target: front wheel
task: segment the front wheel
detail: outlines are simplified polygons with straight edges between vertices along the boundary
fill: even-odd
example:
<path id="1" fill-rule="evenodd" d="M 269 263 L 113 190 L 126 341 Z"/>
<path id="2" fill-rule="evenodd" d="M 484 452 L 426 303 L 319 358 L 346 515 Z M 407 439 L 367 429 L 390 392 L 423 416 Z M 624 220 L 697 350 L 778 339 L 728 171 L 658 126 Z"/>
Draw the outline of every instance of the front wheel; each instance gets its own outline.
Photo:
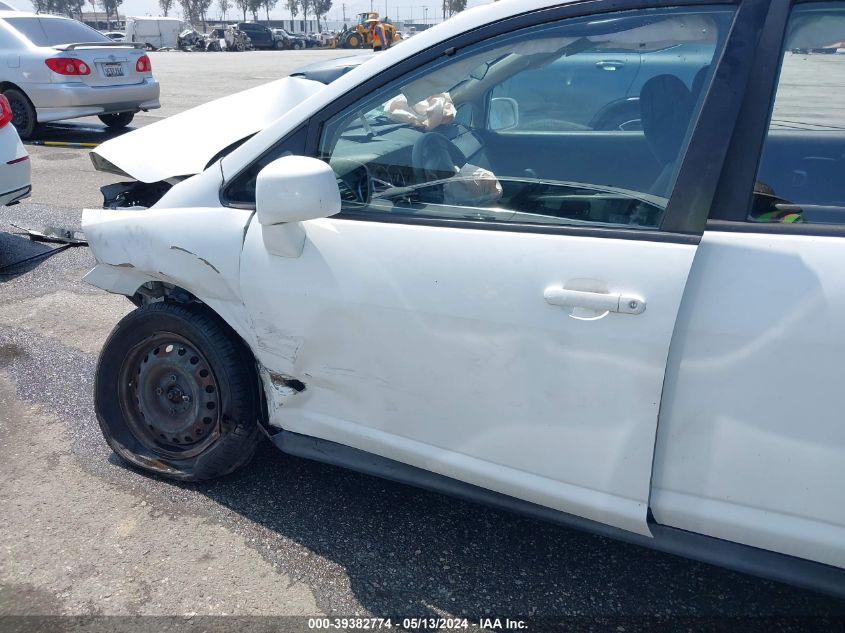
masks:
<path id="1" fill-rule="evenodd" d="M 259 418 L 262 412 L 256 370 L 251 356 L 244 343 L 233 334 L 218 317 L 202 305 L 159 302 L 143 306 L 123 318 L 111 333 L 99 358 L 95 380 L 95 409 L 102 432 L 111 448 L 126 461 L 149 472 L 183 481 L 207 480 L 230 473 L 250 461 L 260 437 Z"/>
<path id="2" fill-rule="evenodd" d="M 300 50 L 304 47 L 303 46 L 302 42 L 297 40 L 296 42 L 295 40 L 292 46 L 294 50 Z"/>
<path id="3" fill-rule="evenodd" d="M 27 96 L 22 92 L 13 88 L 4 91 L 3 93 L 8 99 L 12 112 L 12 124 L 16 129 L 20 138 L 25 140 L 33 137 L 37 130 L 38 126 L 36 110 Z"/>
<path id="4" fill-rule="evenodd" d="M 98 115 L 98 118 L 106 125 L 110 128 L 117 129 L 124 128 L 130 124 L 134 117 L 134 112 L 123 112 L 121 113 L 115 113 Z"/>

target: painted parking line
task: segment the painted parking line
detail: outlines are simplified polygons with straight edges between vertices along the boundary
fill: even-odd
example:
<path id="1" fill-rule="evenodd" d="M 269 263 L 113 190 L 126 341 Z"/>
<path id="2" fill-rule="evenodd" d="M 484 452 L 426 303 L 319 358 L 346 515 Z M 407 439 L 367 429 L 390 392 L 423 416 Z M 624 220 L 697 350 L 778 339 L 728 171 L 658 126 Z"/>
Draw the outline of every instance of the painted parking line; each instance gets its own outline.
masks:
<path id="1" fill-rule="evenodd" d="M 46 146 L 55 147 L 82 148 L 96 148 L 100 143 L 88 142 L 76 142 L 54 141 L 45 141 L 37 140 L 35 141 L 28 141 L 23 144 L 28 145 Z"/>

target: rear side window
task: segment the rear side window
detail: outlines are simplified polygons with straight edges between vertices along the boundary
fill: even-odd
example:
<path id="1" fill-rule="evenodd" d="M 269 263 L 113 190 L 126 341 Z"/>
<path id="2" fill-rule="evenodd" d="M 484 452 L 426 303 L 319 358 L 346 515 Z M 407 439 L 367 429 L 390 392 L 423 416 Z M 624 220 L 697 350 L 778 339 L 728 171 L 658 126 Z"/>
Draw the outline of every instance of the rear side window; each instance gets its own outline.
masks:
<path id="1" fill-rule="evenodd" d="M 111 42 L 110 39 L 93 29 L 75 20 L 54 18 L 22 17 L 6 18 L 6 23 L 19 32 L 35 45 L 47 47 L 64 44 L 98 42 Z"/>
<path id="2" fill-rule="evenodd" d="M 845 224 L 845 2 L 820 2 L 796 5 L 790 18 L 777 91 L 754 192 L 754 201 L 747 219 L 752 222 L 777 223 Z"/>

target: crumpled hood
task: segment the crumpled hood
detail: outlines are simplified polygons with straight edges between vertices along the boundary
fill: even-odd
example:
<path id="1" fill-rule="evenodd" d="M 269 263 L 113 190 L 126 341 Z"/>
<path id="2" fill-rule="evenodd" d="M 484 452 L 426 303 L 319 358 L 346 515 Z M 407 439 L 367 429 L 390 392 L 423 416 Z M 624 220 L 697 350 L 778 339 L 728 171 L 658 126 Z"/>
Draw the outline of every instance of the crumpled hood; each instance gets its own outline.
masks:
<path id="1" fill-rule="evenodd" d="M 103 143 L 91 152 L 91 159 L 98 170 L 125 175 L 142 182 L 151 183 L 197 174 L 204 170 L 210 161 L 227 147 L 254 134 L 324 87 L 320 82 L 295 77 L 288 77 L 218 99 L 133 131 Z"/>

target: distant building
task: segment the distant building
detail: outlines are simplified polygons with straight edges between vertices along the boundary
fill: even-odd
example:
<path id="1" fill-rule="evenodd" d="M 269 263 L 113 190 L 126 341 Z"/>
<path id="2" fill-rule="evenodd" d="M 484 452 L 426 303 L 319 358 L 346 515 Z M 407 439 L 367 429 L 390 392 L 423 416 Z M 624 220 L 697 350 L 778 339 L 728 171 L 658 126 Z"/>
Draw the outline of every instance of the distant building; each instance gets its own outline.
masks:
<path id="1" fill-rule="evenodd" d="M 98 30 L 125 30 L 125 16 L 119 14 L 116 16 L 112 15 L 109 21 L 104 11 L 83 11 L 78 19 L 85 24 Z"/>

